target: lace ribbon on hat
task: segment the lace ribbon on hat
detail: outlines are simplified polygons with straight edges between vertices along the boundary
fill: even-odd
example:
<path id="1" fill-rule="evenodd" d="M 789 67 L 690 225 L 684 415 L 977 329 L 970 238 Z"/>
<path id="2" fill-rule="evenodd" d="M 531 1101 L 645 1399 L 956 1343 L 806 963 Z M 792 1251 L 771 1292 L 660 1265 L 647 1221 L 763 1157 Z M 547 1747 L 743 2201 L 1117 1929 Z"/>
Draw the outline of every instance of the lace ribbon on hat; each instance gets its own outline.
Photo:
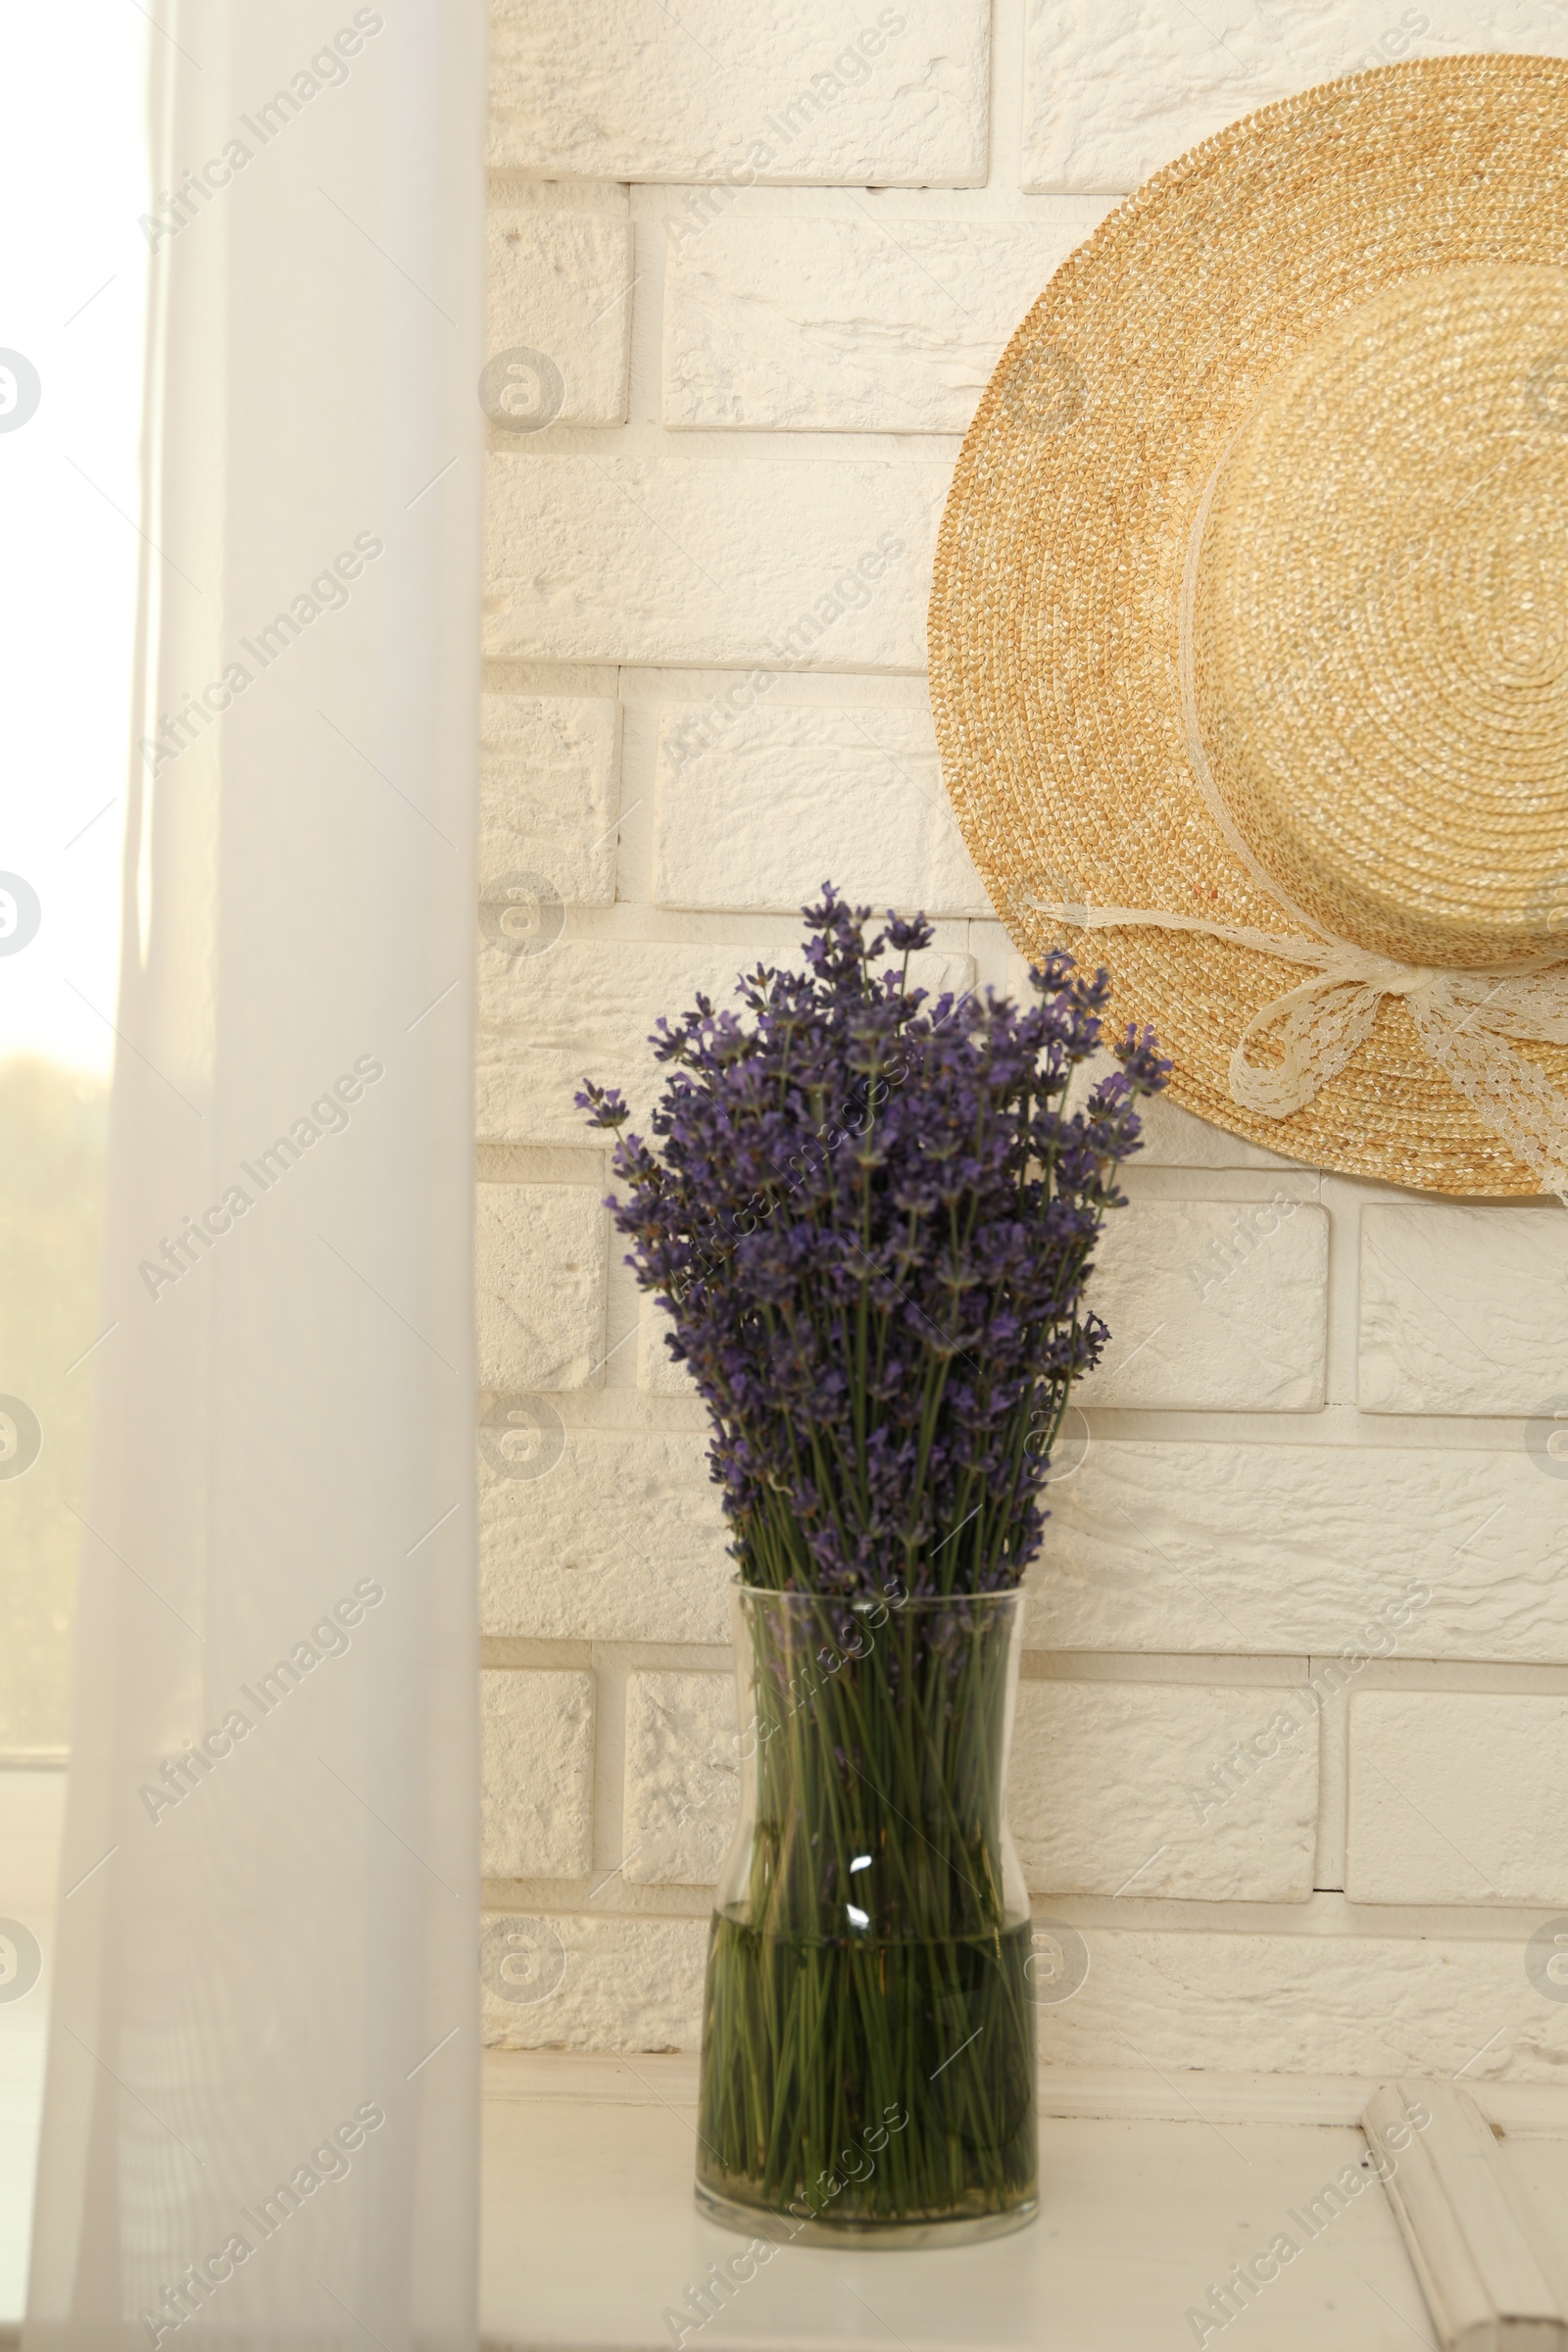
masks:
<path id="1" fill-rule="evenodd" d="M 1536 1064 L 1510 1048 L 1510 1038 L 1568 1045 L 1568 962 L 1544 960 L 1498 973 L 1409 965 L 1371 953 L 1328 931 L 1298 907 L 1244 841 L 1223 802 L 1201 742 L 1197 702 L 1194 624 L 1200 542 L 1225 461 L 1223 455 L 1200 501 L 1189 537 L 1179 615 L 1179 682 L 1188 755 L 1210 815 L 1250 875 L 1301 929 L 1285 935 L 1156 910 L 1028 900 L 1041 912 L 1086 930 L 1143 926 L 1197 933 L 1307 968 L 1313 975 L 1270 1002 L 1248 1021 L 1230 1054 L 1229 1091 L 1238 1105 L 1260 1116 L 1281 1120 L 1301 1109 L 1342 1071 L 1372 1032 L 1384 998 L 1403 998 L 1427 1056 L 1516 1157 L 1568 1205 L 1568 1102 Z M 1249 1058 L 1250 1042 L 1277 1028 L 1281 1058 L 1274 1064 Z"/>

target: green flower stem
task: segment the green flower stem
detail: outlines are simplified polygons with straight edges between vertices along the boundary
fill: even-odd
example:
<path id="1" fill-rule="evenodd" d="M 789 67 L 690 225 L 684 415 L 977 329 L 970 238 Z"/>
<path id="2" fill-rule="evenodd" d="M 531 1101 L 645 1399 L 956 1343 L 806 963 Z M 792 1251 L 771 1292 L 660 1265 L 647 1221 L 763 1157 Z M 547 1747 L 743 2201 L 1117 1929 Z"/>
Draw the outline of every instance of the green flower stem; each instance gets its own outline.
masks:
<path id="1" fill-rule="evenodd" d="M 1027 1996 L 1028 1918 L 1006 1911 L 1002 1855 L 1002 1736 L 1011 1677 L 1011 1604 L 958 1599 L 933 1624 L 931 1606 L 891 1609 L 857 1655 L 844 1644 L 844 1610 L 826 1598 L 756 1596 L 747 1602 L 756 1658 L 756 1821 L 744 1889 L 715 1918 L 706 1999 L 700 2176 L 724 2197 L 781 2213 L 804 2201 L 829 2223 L 930 2220 L 1003 2214 L 1033 2198 L 1035 2178 L 1033 2011 Z"/>

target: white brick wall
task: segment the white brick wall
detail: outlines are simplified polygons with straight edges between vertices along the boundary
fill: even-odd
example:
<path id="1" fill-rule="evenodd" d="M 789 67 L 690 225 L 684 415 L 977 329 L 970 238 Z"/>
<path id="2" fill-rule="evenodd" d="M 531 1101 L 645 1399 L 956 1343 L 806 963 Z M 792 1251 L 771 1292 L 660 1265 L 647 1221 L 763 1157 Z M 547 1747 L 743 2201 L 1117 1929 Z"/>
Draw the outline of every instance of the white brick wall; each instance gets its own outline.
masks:
<path id="1" fill-rule="evenodd" d="M 643 942 L 606 941 L 566 936 L 538 956 L 512 956 L 487 945 L 481 950 L 479 974 L 478 1132 L 482 1138 L 582 1146 L 588 1131 L 572 1101 L 587 1074 L 602 1084 L 621 1086 L 642 1122 L 659 1088 L 659 1070 L 645 1042 L 659 1011 L 683 1009 L 702 992 L 727 997 L 742 959 L 737 954 Z"/>
<path id="2" fill-rule="evenodd" d="M 508 450 L 491 455 L 486 654 L 565 662 L 913 671 L 924 669 L 924 629 L 935 539 L 951 468 L 927 462 L 716 460 L 674 456 L 572 456 Z M 767 562 L 758 562 L 758 538 L 766 535 Z"/>
<path id="3" fill-rule="evenodd" d="M 625 1873 L 631 1884 L 712 1886 L 729 1843 L 737 1811 L 740 1768 L 735 1687 L 729 1674 L 637 1673 L 627 1678 L 624 1825 Z"/>
<path id="4" fill-rule="evenodd" d="M 658 1082 L 647 1031 L 800 938 L 792 910 L 828 876 L 854 897 L 938 916 L 923 985 L 1023 985 L 946 806 L 923 694 L 924 619 L 932 540 L 961 433 L 997 353 L 1059 261 L 1148 170 L 1268 100 L 1383 56 L 1568 48 L 1568 19 L 1534 0 L 1433 0 L 1373 15 L 1349 0 L 499 0 L 493 59 L 491 356 L 541 351 L 561 377 L 556 416 L 491 414 L 478 1071 L 480 1372 L 491 1414 L 518 1412 L 526 1444 L 486 1431 L 480 1470 L 489 1903 L 516 1966 L 485 1976 L 485 2034 L 514 2046 L 695 2047 L 710 1894 L 736 1802 L 727 1554 L 701 1407 L 604 1216 L 605 1152 L 571 1104 L 585 1073 L 623 1088 L 644 1127 Z M 1568 2018 L 1527 1972 L 1529 1936 L 1568 1911 L 1568 1226 L 1558 1205 L 1451 1201 L 1327 1177 L 1157 1103 L 1095 1289 L 1112 1342 L 1080 1399 L 1089 1450 L 1057 1486 L 1031 1594 L 1011 1806 L 1042 1933 L 1081 1936 L 1093 1965 L 1073 2000 L 1040 2009 L 1042 2050 L 1060 2064 L 1561 2078 Z"/>
<path id="5" fill-rule="evenodd" d="M 584 210 L 548 211 L 538 207 L 492 209 L 488 225 L 487 357 L 494 359 L 516 348 L 541 352 L 557 367 L 564 381 L 554 415 L 563 424 L 606 425 L 623 422 L 626 415 L 633 241 L 623 189 L 615 189 L 610 217 Z M 503 396 L 491 404 L 505 411 L 509 405 Z"/>
<path id="6" fill-rule="evenodd" d="M 1568 1904 L 1568 1696 L 1384 1690 L 1357 1693 L 1350 1706 L 1347 1892 L 1365 1902 L 1468 1904 L 1480 1901 L 1561 1907 Z"/>
<path id="7" fill-rule="evenodd" d="M 1201 1201 L 1134 1205 L 1110 1219 L 1100 1251 L 1093 1304 L 1113 1333 L 1099 1367 L 1080 1385 L 1082 1406 L 1204 1408 L 1237 1411 L 1288 1411 L 1320 1405 L 1324 1384 L 1327 1224 L 1321 1208 L 1293 1200 L 1235 1203 Z"/>
<path id="8" fill-rule="evenodd" d="M 1304 1901 L 1311 1893 L 1318 1779 L 1317 1712 L 1302 1690 L 1033 1680 L 1021 1686 L 1009 1812 L 1028 1885 L 1042 1893 L 1259 1901 Z"/>
<path id="9" fill-rule="evenodd" d="M 651 1297 L 644 1297 L 639 1315 L 637 1346 L 637 1385 L 639 1389 L 657 1394 L 694 1397 L 696 1393 L 691 1375 L 686 1366 L 671 1355 L 666 1340 L 672 1328 L 669 1318 Z"/>
<path id="10" fill-rule="evenodd" d="M 668 425 L 903 433 L 962 433 L 1012 331 L 1081 233 L 1075 224 L 933 222 L 889 216 L 885 206 L 876 217 L 763 223 L 748 213 L 714 221 L 700 238 L 671 243 L 664 293 L 663 421 Z"/>
<path id="11" fill-rule="evenodd" d="M 769 709 L 748 712 L 714 740 L 704 741 L 704 709 L 671 705 L 662 714 L 656 791 L 652 894 L 656 906 L 793 911 L 819 893 L 823 880 L 853 873 L 871 904 L 937 914 L 986 915 L 989 905 L 947 800 L 928 712 L 898 710 Z"/>
<path id="12" fill-rule="evenodd" d="M 516 2049 L 564 2047 L 654 2051 L 695 2047 L 701 2032 L 701 2003 L 707 1941 L 707 1919 L 604 1916 L 553 1911 L 525 1916 L 530 1941 L 541 1947 L 547 1973 L 534 1983 L 557 1982 L 545 1999 L 508 1998 L 484 1979 L 481 2005 L 483 2038 L 488 2046 Z M 515 1912 L 486 1913 L 485 1931 Z M 534 1988 L 526 1983 L 518 1988 L 524 1995 Z"/>
<path id="13" fill-rule="evenodd" d="M 571 175 L 748 185 L 755 180 L 965 186 L 983 180 L 986 169 L 988 11 L 984 0 L 900 0 L 897 8 L 846 7 L 845 0 L 790 0 L 780 5 L 736 5 L 736 0 L 685 0 L 674 15 L 658 0 L 497 0 L 493 13 L 491 161 L 549 178 Z"/>
<path id="14" fill-rule="evenodd" d="M 475 1221 L 475 1291 L 479 1386 L 505 1392 L 578 1388 L 602 1381 L 608 1217 L 597 1195 L 583 1186 L 488 1185 L 478 1188 Z"/>
<path id="15" fill-rule="evenodd" d="M 482 1612 L 486 1634 L 544 1639 L 714 1642 L 728 1640 L 727 1558 L 716 1491 L 707 1476 L 707 1440 L 700 1429 L 649 1432 L 570 1427 L 559 1462 L 539 1480 L 504 1478 L 482 1458 L 479 1485 Z"/>
<path id="16" fill-rule="evenodd" d="M 1140 1170 L 1153 1167 L 1294 1170 L 1300 1164 L 1194 1116 L 1166 1098 L 1158 1096 L 1141 1106 L 1143 1138 L 1137 1163 Z M 1068 1108 L 1081 1107 L 1097 1085 L 1118 1067 L 1108 1050 L 1102 1049 L 1075 1073 L 1068 1095 Z M 1006 990 L 1022 1001 L 1028 994 L 1028 965 L 1025 957 L 1009 955 L 1006 967 Z M 1276 1189 L 1269 1196 L 1281 1203 L 1285 1198 L 1311 1198 L 1317 1187 L 1309 1180 L 1303 1189 L 1300 1184 Z M 1085 968 L 1093 968 L 1095 956 L 1090 942 L 1079 958 Z"/>
<path id="17" fill-rule="evenodd" d="M 1369 1206 L 1362 1213 L 1358 1397 L 1362 1411 L 1530 1416 L 1568 1388 L 1568 1221 L 1544 1201 L 1540 1207 Z"/>
<path id="18" fill-rule="evenodd" d="M 1028 1582 L 1036 1594 L 1033 1638 L 1050 1648 L 1316 1655 L 1379 1641 L 1366 1629 L 1406 1607 L 1405 1624 L 1393 1627 L 1404 1655 L 1427 1658 L 1568 1662 L 1568 1519 L 1561 1485 L 1544 1475 L 1522 1446 L 1475 1449 L 1292 1443 L 1095 1442 L 1070 1481 L 1051 1491 L 1052 1523 Z"/>
<path id="19" fill-rule="evenodd" d="M 1183 0 L 1029 0 L 1022 184 L 1027 188 L 1128 189 L 1239 117 L 1323 81 L 1409 58 L 1503 51 L 1568 56 L 1568 30 L 1551 11 L 1523 0 L 1422 0 L 1421 6 L 1368 8 L 1362 0 L 1247 0 L 1196 9 Z"/>
<path id="20" fill-rule="evenodd" d="M 1506 2075 L 1559 2082 L 1568 2059 L 1568 2006 L 1534 1995 L 1522 1965 L 1520 1937 L 1429 1942 L 1362 1930 L 1352 1918 L 1348 1933 L 1283 1934 L 1253 1927 L 1228 1934 L 1084 1927 L 1092 1964 L 1078 1996 L 1041 2013 L 1040 2048 L 1048 2063 L 1064 2066 L 1117 2065 L 1236 2072 L 1243 2062 L 1267 2072 L 1390 2077 L 1407 2070 L 1413 2047 L 1426 2073 L 1479 2080 Z"/>
<path id="21" fill-rule="evenodd" d="M 480 1868 L 487 1879 L 575 1878 L 587 1869 L 590 1861 L 594 1694 L 593 1678 L 582 1672 L 481 1672 L 481 1735 L 484 1822 Z"/>
<path id="22" fill-rule="evenodd" d="M 615 831 L 619 745 L 619 707 L 613 700 L 485 694 L 481 703 L 480 897 L 491 897 L 514 874 L 535 873 L 551 884 L 561 901 L 589 907 L 613 904 L 615 880 Z"/>

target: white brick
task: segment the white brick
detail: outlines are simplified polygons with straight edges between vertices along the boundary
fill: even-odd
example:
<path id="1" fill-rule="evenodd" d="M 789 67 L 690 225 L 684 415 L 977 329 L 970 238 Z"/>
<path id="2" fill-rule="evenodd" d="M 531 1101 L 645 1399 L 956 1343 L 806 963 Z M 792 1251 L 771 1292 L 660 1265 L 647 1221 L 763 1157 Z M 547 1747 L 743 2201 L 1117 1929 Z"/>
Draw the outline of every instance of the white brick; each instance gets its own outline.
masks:
<path id="1" fill-rule="evenodd" d="M 1568 1529 L 1559 1483 L 1541 1475 L 1525 1452 L 1289 1445 L 1146 1444 L 1096 1440 L 1071 1479 L 1047 1491 L 1052 1512 L 1039 1561 L 1031 1573 L 1030 1642 L 1048 1648 L 1322 1654 L 1396 1642 L 1401 1656 L 1568 1662 Z M 1394 1607 L 1413 1584 L 1428 1592 L 1396 1635 L 1367 1636 L 1375 1613 Z"/>
<path id="2" fill-rule="evenodd" d="M 1498 1206 L 1367 1206 L 1361 1215 L 1358 1403 L 1363 1411 L 1471 1415 L 1531 1415 L 1568 1390 L 1568 1218 L 1555 1203 L 1536 1209 Z"/>
<path id="3" fill-rule="evenodd" d="M 1197 10 L 1182 0 L 1030 0 L 1026 45 L 1026 86 L 1022 181 L 1024 187 L 1126 190 L 1234 120 L 1318 83 L 1400 58 L 1500 51 L 1568 56 L 1568 27 L 1526 0 L 1424 0 L 1421 9 L 1369 11 L 1356 0 L 1211 0 Z"/>
<path id="4" fill-rule="evenodd" d="M 1080 1405 L 1280 1411 L 1313 1408 L 1323 1401 L 1328 1234 L 1325 1212 L 1316 1205 L 1198 1201 L 1135 1205 L 1108 1215 L 1087 1302 L 1111 1330 L 1099 1370 L 1087 1377 L 1075 1394 Z"/>
<path id="5" fill-rule="evenodd" d="M 652 1297 L 645 1296 L 640 1306 L 637 1348 L 637 1388 L 651 1394 L 696 1396 L 696 1388 L 686 1364 L 671 1356 L 665 1339 L 674 1329 L 668 1312 L 656 1304 Z"/>
<path id="6" fill-rule="evenodd" d="M 1365 1902 L 1452 1904 L 1498 1901 L 1543 1906 L 1568 1904 L 1568 1698 L 1542 1695 L 1376 1690 L 1356 1694 L 1350 1708 L 1348 1896 Z"/>
<path id="7" fill-rule="evenodd" d="M 1182 1107 L 1165 1095 L 1147 1099 L 1138 1108 L 1143 1130 L 1141 1147 L 1132 1165 L 1197 1168 L 1294 1168 L 1302 1164 L 1271 1152 Z M 1098 1075 L 1103 1075 L 1116 1065 L 1107 1055 Z"/>
<path id="8" fill-rule="evenodd" d="M 1568 2067 L 1568 2004 L 1542 1999 L 1525 1977 L 1522 1936 L 1494 1941 L 1305 1934 L 1144 1932 L 1085 1927 L 1081 1932 L 1091 1958 L 1087 1979 L 1073 1998 L 1040 2010 L 1040 2050 L 1048 2065 L 1389 2077 L 1418 2073 L 1446 2078 L 1464 2069 L 1468 2080 L 1562 2080 Z"/>
<path id="9" fill-rule="evenodd" d="M 673 906 L 791 910 L 816 896 L 826 877 L 856 901 L 941 915 L 989 916 L 991 909 L 946 796 L 930 716 L 924 710 L 782 708 L 750 711 L 703 749 L 709 708 L 674 705 L 662 711 L 654 841 L 653 900 Z"/>
<path id="10" fill-rule="evenodd" d="M 747 215 L 715 220 L 701 236 L 671 244 L 664 300 L 663 420 L 670 426 L 962 433 L 1012 332 L 1061 262 L 1089 231 L 1085 222 L 1000 223 L 889 219 L 880 207 L 874 220 L 763 220 Z"/>
<path id="11" fill-rule="evenodd" d="M 746 957 L 742 951 L 564 938 L 543 956 L 514 958 L 482 948 L 479 968 L 478 1132 L 481 1137 L 539 1143 L 585 1143 L 593 1134 L 572 1102 L 585 1077 L 624 1089 L 642 1132 L 662 1077 L 646 1042 L 660 1013 L 675 1017 L 703 991 L 727 1004 Z"/>
<path id="12" fill-rule="evenodd" d="M 591 1187 L 484 1184 L 477 1189 L 475 1233 L 475 1297 L 479 1386 L 500 1391 L 558 1390 L 603 1385 L 605 1289 L 608 1252 L 608 1219 L 597 1191 Z"/>
<path id="13" fill-rule="evenodd" d="M 1474 2080 L 1561 2081 L 1568 2066 L 1568 2005 L 1541 1998 L 1525 1976 L 1521 1938 L 1487 1940 L 1084 1927 L 1090 1962 L 1087 1978 L 1072 1999 L 1038 2010 L 1040 2050 L 1047 2065 L 1261 2073 L 1395 2076 L 1417 2072 Z M 482 2030 L 490 2046 L 641 2050 L 699 2048 L 708 1921 L 564 1914 L 518 1923 L 554 1990 L 542 2001 L 508 2003 L 484 1986 Z M 1050 1905 L 1036 1905 L 1037 1920 L 1051 1920 Z"/>
<path id="14" fill-rule="evenodd" d="M 567 905 L 607 906 L 614 902 L 619 748 L 619 710 L 612 700 L 485 694 L 481 699 L 481 813 L 480 893 L 513 872 L 539 873 Z"/>
<path id="15" fill-rule="evenodd" d="M 725 461 L 498 452 L 490 456 L 486 652 L 493 656 L 591 662 L 919 672 L 925 662 L 924 627 L 935 537 L 952 468 L 927 463 Z"/>
<path id="16" fill-rule="evenodd" d="M 563 401 L 552 421 L 584 426 L 622 423 L 626 416 L 634 235 L 629 221 L 579 211 L 550 213 L 531 208 L 491 211 L 487 224 L 487 355 L 491 359 L 517 346 L 541 352 L 554 362 L 563 378 Z"/>
<path id="17" fill-rule="evenodd" d="M 763 180 L 851 184 L 975 185 L 986 174 L 989 11 L 985 0 L 901 0 L 897 11 L 846 7 L 843 0 L 684 0 L 676 12 L 654 0 L 498 0 L 492 11 L 490 162 L 549 177 L 593 175 L 629 181 Z"/>
<path id="18" fill-rule="evenodd" d="M 563 938 L 544 955 L 513 958 L 488 946 L 480 952 L 480 1031 L 476 1042 L 477 1134 L 487 1140 L 585 1144 L 594 1136 L 572 1102 L 586 1074 L 602 1085 L 621 1087 L 634 1114 L 633 1126 L 646 1135 L 649 1111 L 667 1077 L 646 1042 L 658 1016 L 681 1014 L 702 991 L 722 1006 L 733 1003 L 737 973 L 757 956 L 737 947 L 689 947 Z M 970 959 L 930 951 L 911 960 L 911 973 L 932 992 L 970 984 Z M 799 948 L 779 958 L 801 969 Z"/>
<path id="19" fill-rule="evenodd" d="M 483 1455 L 479 1472 L 481 1619 L 485 1633 L 538 1638 L 726 1642 L 730 1637 L 728 1587 L 734 1576 L 716 1488 L 709 1476 L 706 1435 L 697 1431 L 639 1433 L 569 1428 L 560 1459 L 538 1480 L 504 1478 Z"/>
<path id="20" fill-rule="evenodd" d="M 485 1878 L 578 1878 L 590 1868 L 594 1700 L 593 1677 L 587 1673 L 486 1670 L 480 1674 L 483 1827 L 481 1872 Z"/>
<path id="21" fill-rule="evenodd" d="M 630 192 L 627 186 L 613 179 L 592 179 L 531 180 L 514 171 L 506 173 L 504 197 L 499 195 L 494 200 L 499 210 L 527 215 L 580 212 L 623 221 L 630 218 Z"/>
<path id="22" fill-rule="evenodd" d="M 646 1672 L 628 1676 L 626 1702 L 624 1814 L 625 1879 L 634 1884 L 712 1886 L 733 1835 L 738 1804 L 740 1767 L 735 1689 L 729 1675 Z"/>
<path id="23" fill-rule="evenodd" d="M 483 1981 L 482 2033 L 486 2046 L 515 2049 L 556 2048 L 653 2051 L 698 2048 L 708 1936 L 707 1919 L 564 1915 L 529 1916 L 518 1922 L 535 1984 L 554 1985 L 545 1999 L 500 1999 L 493 1981 Z M 489 1913 L 482 1924 L 488 1934 L 505 1915 Z"/>
<path id="24" fill-rule="evenodd" d="M 1148 1099 L 1139 1106 L 1144 1136 L 1132 1166 L 1173 1166 L 1196 1168 L 1294 1168 L 1302 1164 L 1255 1145 L 1179 1106 L 1164 1094 Z M 1119 1067 L 1110 1053 L 1102 1050 L 1079 1067 L 1068 1090 L 1068 1108 L 1082 1109 L 1096 1085 Z M 1028 1002 L 1027 959 L 1015 956 L 1008 958 L 1008 991 L 1017 1002 Z M 1093 970 L 1095 962 L 1092 940 L 1074 949 L 1083 967 Z"/>
<path id="25" fill-rule="evenodd" d="M 1021 1685 L 1009 1796 L 1010 1818 L 1029 1886 L 1061 1893 L 1120 1893 L 1200 1899 L 1299 1900 L 1309 1896 L 1317 1786 L 1317 1711 L 1306 1690 L 1027 1681 Z M 712 1885 L 732 1835 L 738 1788 L 734 1695 L 726 1675 L 634 1675 L 628 1687 L 625 1838 L 627 1879 L 644 1883 Z"/>
<path id="26" fill-rule="evenodd" d="M 1311 1894 L 1318 1758 L 1317 1712 L 1304 1690 L 1028 1680 L 1020 1686 L 1009 1805 L 1011 1823 L 1029 1886 L 1060 1893 L 1269 1901 L 1304 1900 Z"/>

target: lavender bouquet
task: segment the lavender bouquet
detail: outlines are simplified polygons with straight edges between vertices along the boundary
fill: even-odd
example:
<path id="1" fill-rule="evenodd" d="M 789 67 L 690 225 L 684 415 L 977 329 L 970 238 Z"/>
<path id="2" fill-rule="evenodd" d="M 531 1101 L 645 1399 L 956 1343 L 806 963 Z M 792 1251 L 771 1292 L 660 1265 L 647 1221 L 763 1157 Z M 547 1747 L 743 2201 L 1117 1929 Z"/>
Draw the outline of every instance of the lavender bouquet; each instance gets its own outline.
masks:
<path id="1" fill-rule="evenodd" d="M 1007 2226 L 1033 2211 L 1035 2141 L 1027 1900 L 1004 1824 L 1004 1779 L 1023 1573 L 1043 1534 L 1042 1490 L 1073 1378 L 1096 1363 L 1108 1334 L 1082 1298 L 1103 1214 L 1122 1203 L 1115 1171 L 1139 1144 L 1138 1101 L 1165 1082 L 1152 1032 L 1130 1032 L 1115 1050 L 1122 1067 L 1069 1114 L 1068 1081 L 1100 1044 L 1109 982 L 1055 953 L 1030 973 L 1036 1000 L 1024 1009 L 987 994 L 934 1000 L 909 983 L 909 956 L 932 941 L 927 922 L 891 917 L 877 934 L 828 887 L 807 918 L 806 969 L 746 974 L 737 1011 L 698 1005 L 652 1040 L 670 1076 L 652 1119 L 656 1145 L 623 1135 L 612 1163 L 626 1194 L 611 1203 L 639 1279 L 671 1314 L 670 1352 L 688 1365 L 714 1423 L 710 1457 L 737 1558 L 744 1777 L 742 1822 L 717 1897 L 706 1996 L 699 2190 L 726 2219 L 788 2212 L 816 2234 Z M 618 1095 L 590 1084 L 577 1100 L 596 1125 L 621 1131 L 629 1114 Z"/>

